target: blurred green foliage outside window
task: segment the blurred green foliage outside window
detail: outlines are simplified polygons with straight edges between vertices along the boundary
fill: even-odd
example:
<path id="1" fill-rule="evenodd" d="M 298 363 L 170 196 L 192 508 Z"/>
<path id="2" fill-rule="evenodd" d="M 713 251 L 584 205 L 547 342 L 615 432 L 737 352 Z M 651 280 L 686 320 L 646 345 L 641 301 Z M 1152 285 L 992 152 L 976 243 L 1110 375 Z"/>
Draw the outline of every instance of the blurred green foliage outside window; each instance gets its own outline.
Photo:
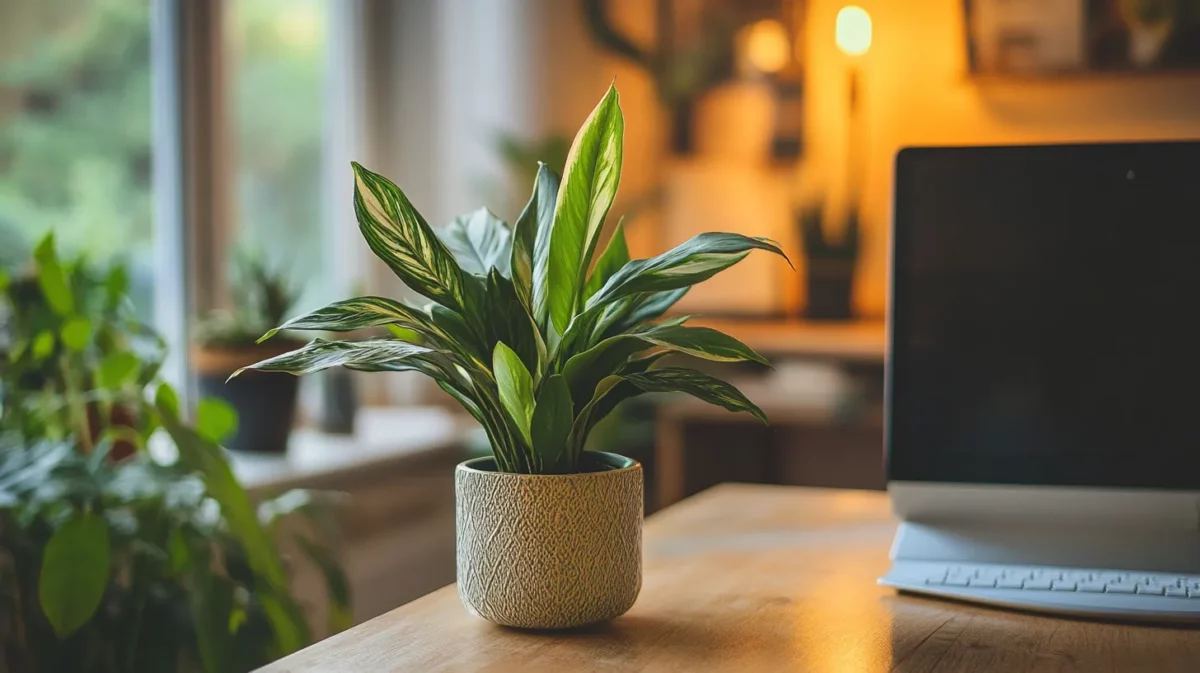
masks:
<path id="1" fill-rule="evenodd" d="M 28 258 L 32 244 L 52 227 L 65 254 L 83 254 L 100 263 L 122 259 L 130 265 L 133 297 L 143 319 L 150 319 L 152 278 L 151 109 L 149 0 L 3 0 L 0 4 L 0 266 L 11 267 Z M 321 279 L 321 168 L 326 0 L 224 0 L 223 57 L 233 184 L 228 240 L 262 252 L 272 264 L 309 289 Z"/>

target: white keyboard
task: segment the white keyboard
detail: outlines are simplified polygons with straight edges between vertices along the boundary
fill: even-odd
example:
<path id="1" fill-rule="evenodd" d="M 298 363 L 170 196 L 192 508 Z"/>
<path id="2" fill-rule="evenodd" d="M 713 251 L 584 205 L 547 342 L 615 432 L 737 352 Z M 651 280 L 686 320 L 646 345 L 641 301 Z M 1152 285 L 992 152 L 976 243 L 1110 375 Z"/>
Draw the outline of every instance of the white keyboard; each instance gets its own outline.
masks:
<path id="1" fill-rule="evenodd" d="M 880 583 L 903 590 L 1022 609 L 1085 616 L 1161 621 L 1200 621 L 1200 575 L 1138 572 L 1131 571 L 1054 567 L 898 561 Z"/>

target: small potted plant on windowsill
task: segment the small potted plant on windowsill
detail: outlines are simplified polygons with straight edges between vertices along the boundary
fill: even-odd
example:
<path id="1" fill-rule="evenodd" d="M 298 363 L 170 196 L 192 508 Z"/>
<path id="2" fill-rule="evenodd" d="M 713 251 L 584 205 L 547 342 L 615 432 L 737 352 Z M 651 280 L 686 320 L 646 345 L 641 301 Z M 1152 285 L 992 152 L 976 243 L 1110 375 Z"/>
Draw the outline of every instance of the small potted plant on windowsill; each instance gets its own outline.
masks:
<path id="1" fill-rule="evenodd" d="M 367 371 L 415 370 L 429 375 L 484 427 L 494 455 L 464 462 L 456 470 L 459 595 L 470 609 L 495 623 L 526 628 L 568 628 L 618 617 L 632 606 L 641 584 L 642 472 L 638 462 L 615 454 L 583 451 L 590 430 L 623 400 L 647 392 L 683 392 L 734 411 L 746 411 L 765 421 L 761 411 L 730 384 L 691 369 L 657 366 L 662 355 L 675 351 L 715 361 L 766 361 L 741 342 L 712 329 L 685 326 L 686 317 L 655 322 L 692 286 L 735 264 L 756 249 L 784 255 L 773 241 L 734 234 L 704 233 L 670 251 L 648 259 L 630 260 L 620 225 L 592 266 L 600 232 L 616 192 L 621 169 L 624 122 L 615 89 L 610 88 L 573 141 L 562 180 L 543 164 L 537 175 L 532 197 L 512 228 L 482 208 L 434 232 L 395 184 L 355 163 L 355 206 L 361 232 L 372 249 L 406 285 L 434 302 L 421 309 L 378 296 L 345 300 L 284 323 L 279 329 L 345 331 L 380 325 L 404 328 L 420 336 L 420 344 L 398 338 L 354 342 L 317 340 L 297 350 L 252 365 L 249 369 L 307 374 L 335 366 Z"/>
<path id="2" fill-rule="evenodd" d="M 196 374 L 201 395 L 223 399 L 234 407 L 242 421 L 236 431 L 226 442 L 227 448 L 238 451 L 266 453 L 285 453 L 294 420 L 297 394 L 297 382 L 294 377 L 262 372 L 256 372 L 226 384 L 232 373 L 250 364 L 302 346 L 303 342 L 284 335 L 276 341 L 266 344 L 257 343 L 263 332 L 283 321 L 299 293 L 281 274 L 270 268 L 261 255 L 242 250 L 235 257 L 231 280 L 233 307 L 229 310 L 214 310 L 199 322 L 193 336 L 192 367 Z"/>

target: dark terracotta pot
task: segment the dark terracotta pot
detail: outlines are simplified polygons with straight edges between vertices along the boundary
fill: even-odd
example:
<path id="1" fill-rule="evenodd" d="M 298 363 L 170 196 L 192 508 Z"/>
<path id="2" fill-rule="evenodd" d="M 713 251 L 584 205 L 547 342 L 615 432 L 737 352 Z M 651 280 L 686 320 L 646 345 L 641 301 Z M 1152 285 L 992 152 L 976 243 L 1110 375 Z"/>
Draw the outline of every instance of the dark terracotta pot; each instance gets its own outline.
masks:
<path id="1" fill-rule="evenodd" d="M 269 344 L 251 347 L 233 348 L 194 347 L 192 351 L 193 368 L 196 374 L 199 392 L 202 397 L 215 397 L 225 400 L 238 412 L 238 429 L 225 443 L 226 448 L 236 451 L 277 454 L 286 452 L 289 436 L 294 423 L 298 383 L 298 378 L 286 373 L 247 371 L 227 383 L 229 376 L 240 368 L 302 346 L 302 342 L 277 340 Z"/>

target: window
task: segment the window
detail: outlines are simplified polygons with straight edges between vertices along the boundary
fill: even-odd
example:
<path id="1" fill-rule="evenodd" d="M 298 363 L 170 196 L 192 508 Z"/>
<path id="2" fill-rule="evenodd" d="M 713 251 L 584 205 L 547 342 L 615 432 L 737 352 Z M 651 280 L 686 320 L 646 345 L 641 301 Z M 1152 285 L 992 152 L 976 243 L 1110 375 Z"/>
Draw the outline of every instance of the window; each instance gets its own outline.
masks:
<path id="1" fill-rule="evenodd" d="M 229 122 L 234 185 L 230 186 L 237 232 L 226 235 L 230 245 L 263 255 L 270 268 L 287 275 L 303 291 L 299 304 L 307 306 L 323 300 L 319 295 L 325 268 L 322 231 L 322 169 L 327 0 L 234 0 L 227 2 L 223 37 L 225 93 Z"/>
<path id="2" fill-rule="evenodd" d="M 152 268 L 150 34 L 148 0 L 43 0 L 0 3 L 0 266 L 13 266 L 27 259 L 33 243 L 53 227 L 61 250 L 68 254 L 86 253 L 89 259 L 102 264 L 123 259 L 129 266 L 133 299 L 144 320 L 152 318 Z"/>

